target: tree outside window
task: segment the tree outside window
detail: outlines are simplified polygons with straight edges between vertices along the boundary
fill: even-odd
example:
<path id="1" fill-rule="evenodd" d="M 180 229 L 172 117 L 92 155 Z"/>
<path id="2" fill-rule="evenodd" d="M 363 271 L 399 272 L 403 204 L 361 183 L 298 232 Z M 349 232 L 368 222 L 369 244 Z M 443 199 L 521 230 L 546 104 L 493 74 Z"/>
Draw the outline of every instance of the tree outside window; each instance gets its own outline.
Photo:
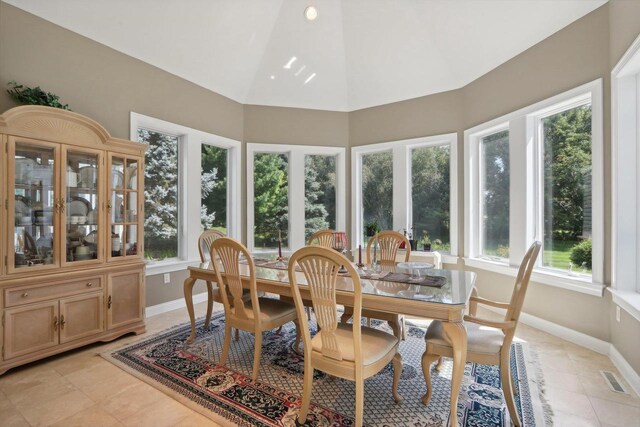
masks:
<path id="1" fill-rule="evenodd" d="M 149 148 L 145 154 L 145 221 L 144 225 L 145 251 L 145 258 L 156 259 L 174 258 L 178 256 L 178 137 L 145 129 L 138 129 L 138 141 L 149 144 Z"/>
<path id="2" fill-rule="evenodd" d="M 206 144 L 201 144 L 201 225 L 203 230 L 215 229 L 227 234 L 227 186 L 228 178 L 227 174 L 228 150 L 224 148 Z"/>
<path id="3" fill-rule="evenodd" d="M 549 267 L 581 273 L 590 274 L 592 265 L 591 253 L 592 215 L 591 203 L 592 153 L 591 123 L 592 115 L 591 105 L 582 105 L 542 119 L 543 131 L 543 184 L 544 188 L 543 199 L 543 226 L 544 242 L 543 265 Z"/>

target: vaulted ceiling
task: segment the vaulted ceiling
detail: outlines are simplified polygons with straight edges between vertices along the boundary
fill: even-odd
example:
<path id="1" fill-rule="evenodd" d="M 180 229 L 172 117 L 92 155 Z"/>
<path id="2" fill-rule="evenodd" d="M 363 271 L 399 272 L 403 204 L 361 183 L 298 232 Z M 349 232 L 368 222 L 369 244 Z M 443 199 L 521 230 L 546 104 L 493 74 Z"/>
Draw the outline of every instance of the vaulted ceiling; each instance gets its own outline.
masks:
<path id="1" fill-rule="evenodd" d="M 63 27 L 242 103 L 342 111 L 350 111 L 417 97 L 462 87 L 603 4 L 604 0 L 259 0 L 3 0 Z M 311 3 L 318 9 L 318 18 L 313 21 L 306 20 L 303 11 Z"/>

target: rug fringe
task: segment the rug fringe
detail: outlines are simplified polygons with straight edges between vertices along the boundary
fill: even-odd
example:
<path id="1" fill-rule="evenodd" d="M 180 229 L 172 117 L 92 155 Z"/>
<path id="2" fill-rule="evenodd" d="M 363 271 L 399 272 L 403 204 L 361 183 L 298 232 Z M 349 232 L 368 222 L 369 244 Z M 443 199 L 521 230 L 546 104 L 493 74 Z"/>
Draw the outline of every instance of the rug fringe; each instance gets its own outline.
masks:
<path id="1" fill-rule="evenodd" d="M 530 358 L 534 367 L 534 381 L 537 385 L 538 391 L 538 396 L 540 400 L 542 408 L 545 427 L 549 427 L 553 426 L 553 422 L 554 412 L 546 396 L 544 372 L 541 365 L 538 352 L 532 345 L 528 345 L 529 353 Z"/>

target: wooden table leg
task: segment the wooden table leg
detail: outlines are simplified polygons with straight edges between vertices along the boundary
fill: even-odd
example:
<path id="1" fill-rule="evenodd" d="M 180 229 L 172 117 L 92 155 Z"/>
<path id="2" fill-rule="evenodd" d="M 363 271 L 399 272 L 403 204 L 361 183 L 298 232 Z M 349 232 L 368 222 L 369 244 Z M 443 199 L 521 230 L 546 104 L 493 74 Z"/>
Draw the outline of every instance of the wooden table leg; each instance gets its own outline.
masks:
<path id="1" fill-rule="evenodd" d="M 465 327 L 462 322 L 442 322 L 443 328 L 444 336 L 451 345 L 453 350 L 453 368 L 451 384 L 450 411 L 450 426 L 454 427 L 458 427 L 457 410 L 458 397 L 464 373 L 467 354 L 467 335 Z"/>
<path id="2" fill-rule="evenodd" d="M 186 305 L 190 320 L 191 326 L 191 333 L 187 339 L 187 343 L 191 343 L 195 337 L 196 334 L 195 329 L 195 318 L 193 302 L 192 297 L 192 292 L 195 281 L 196 283 L 196 278 L 188 277 L 184 282 L 183 288 Z"/>

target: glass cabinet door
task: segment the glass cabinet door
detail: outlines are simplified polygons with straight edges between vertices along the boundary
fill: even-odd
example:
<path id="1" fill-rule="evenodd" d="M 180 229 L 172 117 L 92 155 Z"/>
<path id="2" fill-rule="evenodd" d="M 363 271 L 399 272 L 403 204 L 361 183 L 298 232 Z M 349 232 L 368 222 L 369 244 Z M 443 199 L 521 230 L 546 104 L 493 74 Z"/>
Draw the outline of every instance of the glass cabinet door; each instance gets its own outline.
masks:
<path id="1" fill-rule="evenodd" d="M 65 263 L 73 263 L 101 259 L 100 224 L 100 183 L 99 174 L 100 154 L 96 152 L 78 151 L 71 149 L 67 149 L 64 156 L 63 181 L 64 198 L 62 219 L 64 257 Z"/>
<path id="2" fill-rule="evenodd" d="M 109 244 L 109 253 L 111 258 L 131 256 L 138 256 L 139 252 L 138 205 L 139 207 L 138 193 L 139 171 L 140 163 L 137 159 L 133 159 L 113 156 L 110 160 L 110 172 L 111 176 L 108 207 L 111 232 L 111 236 Z"/>
<path id="3" fill-rule="evenodd" d="M 56 184 L 56 148 L 47 144 L 37 143 L 16 142 L 9 155 L 13 165 L 13 174 L 9 178 L 9 190 L 13 189 L 14 194 L 9 196 L 9 238 L 13 245 L 9 258 L 9 269 L 14 271 L 32 268 L 43 268 L 47 266 L 53 266 L 58 263 L 58 257 L 54 232 L 57 215 L 60 205 L 55 188 Z"/>

